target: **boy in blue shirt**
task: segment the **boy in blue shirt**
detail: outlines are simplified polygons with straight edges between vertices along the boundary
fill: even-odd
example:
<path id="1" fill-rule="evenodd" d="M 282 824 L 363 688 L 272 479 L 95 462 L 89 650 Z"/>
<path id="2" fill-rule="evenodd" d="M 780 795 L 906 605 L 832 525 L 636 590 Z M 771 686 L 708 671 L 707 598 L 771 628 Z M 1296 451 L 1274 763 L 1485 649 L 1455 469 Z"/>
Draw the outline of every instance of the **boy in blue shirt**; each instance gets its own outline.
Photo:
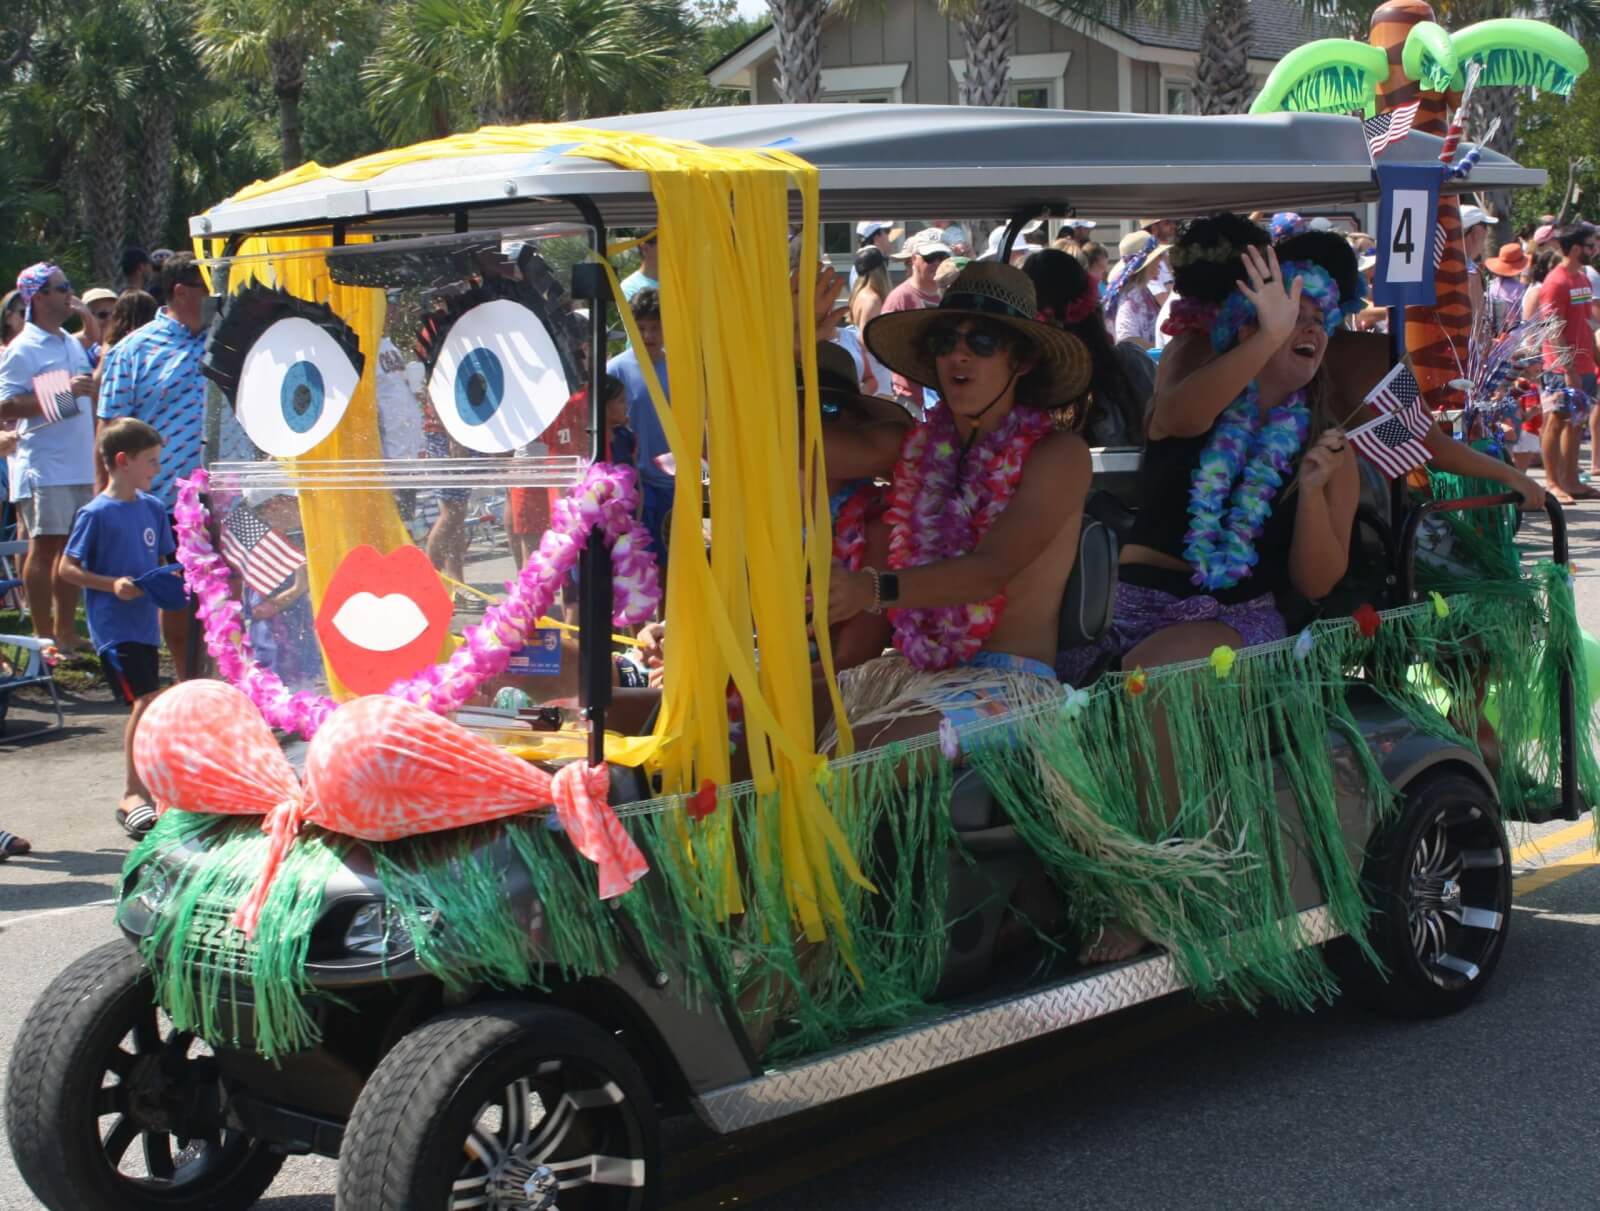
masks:
<path id="1" fill-rule="evenodd" d="M 132 417 L 106 422 L 97 438 L 98 453 L 108 473 L 108 487 L 77 512 L 61 563 L 61 578 L 84 589 L 90 633 L 113 691 L 132 707 L 125 729 L 125 789 L 116 813 L 119 823 L 136 839 L 153 828 L 157 816 L 133 762 L 133 742 L 139 720 L 159 690 L 159 652 L 161 632 L 157 605 L 135 580 L 156 570 L 176 546 L 163 502 L 147 491 L 161 470 L 162 435 L 152 426 Z"/>

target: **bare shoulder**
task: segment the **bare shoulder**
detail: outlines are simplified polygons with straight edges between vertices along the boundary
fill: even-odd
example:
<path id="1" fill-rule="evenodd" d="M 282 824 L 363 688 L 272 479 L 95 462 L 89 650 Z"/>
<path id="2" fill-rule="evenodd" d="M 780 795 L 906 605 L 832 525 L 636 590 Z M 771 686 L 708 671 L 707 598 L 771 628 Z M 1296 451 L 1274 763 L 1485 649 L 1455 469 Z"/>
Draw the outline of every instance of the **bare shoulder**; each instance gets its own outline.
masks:
<path id="1" fill-rule="evenodd" d="M 1025 467 L 1025 482 L 1045 484 L 1057 495 L 1064 494 L 1079 502 L 1086 496 L 1092 474 L 1092 457 L 1089 446 L 1079 434 L 1067 432 L 1054 432 L 1037 441 Z"/>

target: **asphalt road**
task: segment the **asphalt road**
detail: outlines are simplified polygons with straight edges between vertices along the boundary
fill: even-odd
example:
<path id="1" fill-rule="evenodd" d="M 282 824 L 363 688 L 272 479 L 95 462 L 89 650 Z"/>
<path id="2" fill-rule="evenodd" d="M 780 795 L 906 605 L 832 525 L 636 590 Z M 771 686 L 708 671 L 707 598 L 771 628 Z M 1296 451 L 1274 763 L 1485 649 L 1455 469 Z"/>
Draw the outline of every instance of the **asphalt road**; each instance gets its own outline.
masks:
<path id="1" fill-rule="evenodd" d="M 1340 1005 L 1311 1015 L 1212 1013 L 1174 999 L 755 1132 L 720 1140 L 689 1120 L 669 1124 L 669 1168 L 676 1207 L 782 1209 L 1065 1208 L 1527 1208 L 1591 1206 L 1600 1195 L 1594 1158 L 1600 1139 L 1594 1108 L 1600 1061 L 1588 1040 L 1600 954 L 1600 882 L 1586 820 L 1513 831 L 1520 876 L 1508 948 L 1493 982 L 1470 1012 L 1436 1022 L 1403 1024 Z M 0 825 L 32 838 L 35 854 L 0 865 L 0 1056 L 7 1055 L 19 1024 L 46 983 L 75 958 L 112 935 L 110 900 L 127 842 L 110 815 L 121 778 L 121 717 L 95 693 L 73 703 L 68 732 L 0 747 Z M 333 1162 L 296 1157 L 259 1206 L 276 1211 L 332 1211 Z M 1572 530 L 1582 625 L 1600 634 L 1600 504 L 1574 510 Z M 0 1147 L 0 1211 L 37 1206 Z"/>

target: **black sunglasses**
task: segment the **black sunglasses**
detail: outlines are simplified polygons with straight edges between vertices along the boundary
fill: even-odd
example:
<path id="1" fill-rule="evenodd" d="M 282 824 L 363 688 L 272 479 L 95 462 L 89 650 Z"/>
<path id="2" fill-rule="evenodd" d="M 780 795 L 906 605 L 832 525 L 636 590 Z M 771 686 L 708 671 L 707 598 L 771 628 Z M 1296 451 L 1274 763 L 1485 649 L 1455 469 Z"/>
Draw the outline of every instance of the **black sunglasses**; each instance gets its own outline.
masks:
<path id="1" fill-rule="evenodd" d="M 975 357 L 986 359 L 992 357 L 1009 344 L 1009 339 L 1003 332 L 986 325 L 975 325 L 964 333 L 954 324 L 932 326 L 926 334 L 924 340 L 928 352 L 936 357 L 950 355 L 962 342 Z"/>

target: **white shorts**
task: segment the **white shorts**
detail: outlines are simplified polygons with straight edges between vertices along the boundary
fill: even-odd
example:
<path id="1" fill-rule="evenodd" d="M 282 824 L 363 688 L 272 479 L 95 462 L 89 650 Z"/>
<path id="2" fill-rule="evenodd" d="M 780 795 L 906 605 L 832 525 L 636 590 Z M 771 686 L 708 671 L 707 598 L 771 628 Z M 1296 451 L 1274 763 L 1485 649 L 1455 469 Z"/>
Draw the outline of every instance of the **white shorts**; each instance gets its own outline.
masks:
<path id="1" fill-rule="evenodd" d="M 1539 438 L 1537 434 L 1524 430 L 1520 430 L 1512 452 L 1519 454 L 1539 454 L 1541 450 Z"/>
<path id="2" fill-rule="evenodd" d="M 16 503 L 30 537 L 69 536 L 76 511 L 88 503 L 94 496 L 93 484 L 40 486 L 35 484 L 30 495 Z"/>

